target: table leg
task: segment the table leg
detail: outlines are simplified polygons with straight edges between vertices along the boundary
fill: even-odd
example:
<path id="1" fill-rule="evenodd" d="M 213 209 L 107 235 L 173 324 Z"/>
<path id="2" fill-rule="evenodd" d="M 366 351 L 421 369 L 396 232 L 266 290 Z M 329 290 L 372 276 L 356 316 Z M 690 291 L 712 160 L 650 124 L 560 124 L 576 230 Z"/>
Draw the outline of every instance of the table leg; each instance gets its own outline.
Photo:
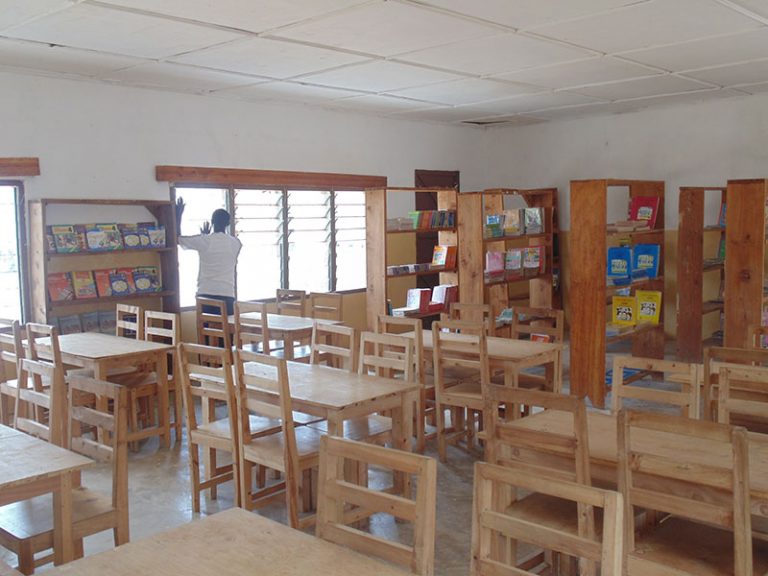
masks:
<path id="1" fill-rule="evenodd" d="M 159 420 L 158 425 L 162 428 L 163 444 L 166 448 L 170 447 L 170 427 L 168 377 L 167 364 L 167 356 L 165 351 L 155 354 L 155 366 L 158 383 L 158 404 Z"/>
<path id="2" fill-rule="evenodd" d="M 412 451 L 412 444 L 413 408 L 416 398 L 416 392 L 409 392 L 401 395 L 400 402 L 400 406 L 392 410 L 391 414 L 392 422 L 392 442 L 393 448 L 409 452 Z M 395 492 L 401 494 L 406 497 L 410 498 L 411 488 L 410 476 L 401 472 L 396 472 L 393 481 L 393 485 Z"/>
<path id="3" fill-rule="evenodd" d="M 107 381 L 108 369 L 100 362 L 96 362 L 90 367 L 92 371 L 94 379 L 103 381 Z M 108 399 L 102 396 L 97 396 L 96 399 L 97 409 L 101 412 L 108 412 Z M 102 427 L 97 427 L 97 438 L 100 443 L 107 443 L 105 439 L 106 430 Z"/>
<path id="4" fill-rule="evenodd" d="M 54 563 L 58 565 L 73 561 L 74 549 L 72 519 L 72 473 L 65 473 L 60 475 L 58 488 L 53 495 L 54 552 Z"/>
<path id="5" fill-rule="evenodd" d="M 553 379 L 552 378 L 553 386 L 553 391 L 556 393 L 562 393 L 562 380 L 563 376 L 562 359 L 562 351 L 558 350 L 555 354 L 555 359 L 552 364 L 554 372 Z"/>
<path id="6" fill-rule="evenodd" d="M 290 332 L 286 332 L 283 334 L 284 352 L 284 360 L 290 361 L 294 359 L 294 334 Z"/>

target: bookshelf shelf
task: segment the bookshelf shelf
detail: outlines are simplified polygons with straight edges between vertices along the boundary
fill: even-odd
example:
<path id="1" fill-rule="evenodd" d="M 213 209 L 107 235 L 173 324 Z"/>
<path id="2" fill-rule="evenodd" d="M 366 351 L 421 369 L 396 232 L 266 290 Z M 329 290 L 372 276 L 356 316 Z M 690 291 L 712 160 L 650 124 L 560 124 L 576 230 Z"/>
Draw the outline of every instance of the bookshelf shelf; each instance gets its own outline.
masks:
<path id="1" fill-rule="evenodd" d="M 635 290 L 639 289 L 644 290 L 656 290 L 663 289 L 664 283 L 664 276 L 659 276 L 655 278 L 651 278 L 639 279 L 625 285 L 611 285 L 606 287 L 605 291 L 608 303 L 610 303 L 610 298 L 618 293 L 622 290 L 628 288 Z"/>
<path id="2" fill-rule="evenodd" d="M 52 260 L 60 258 L 85 257 L 118 256 L 128 254 L 157 253 L 170 252 L 176 251 L 174 247 L 165 246 L 167 247 L 146 248 L 138 249 L 126 249 L 106 251 L 86 251 L 66 253 L 50 252 L 46 252 L 46 258 Z"/>
<path id="3" fill-rule="evenodd" d="M 641 334 L 655 330 L 659 326 L 652 324 L 642 324 L 633 328 L 625 330 L 621 330 L 616 334 L 610 334 L 606 331 L 606 343 L 614 343 L 625 340 L 634 338 L 636 335 Z"/>
<path id="4" fill-rule="evenodd" d="M 458 268 L 447 268 L 443 267 L 441 268 L 435 268 L 428 270 L 421 271 L 396 274 L 387 274 L 387 278 L 400 278 L 412 276 L 425 276 L 438 274 L 443 273 L 456 272 Z"/>
<path id="5" fill-rule="evenodd" d="M 438 228 L 410 229 L 403 229 L 387 230 L 386 233 L 389 234 L 425 234 L 439 232 L 455 232 L 457 227 L 440 227 Z"/>
<path id="6" fill-rule="evenodd" d="M 549 239 L 551 235 L 546 233 L 541 233 L 539 234 L 530 234 L 516 235 L 496 237 L 490 237 L 482 239 L 484 244 L 498 242 L 505 242 L 518 240 L 539 239 Z"/>
<path id="7" fill-rule="evenodd" d="M 541 275 L 519 278 L 501 278 L 485 279 L 485 285 L 488 286 L 526 282 L 534 280 L 552 280 L 552 274 L 541 274 Z"/>
<path id="8" fill-rule="evenodd" d="M 722 311 L 724 308 L 724 302 L 712 301 L 707 301 L 702 304 L 702 314 L 707 314 L 718 311 Z"/>
<path id="9" fill-rule="evenodd" d="M 664 230 L 653 229 L 649 230 L 623 231 L 607 231 L 607 238 L 628 237 L 632 238 L 634 240 L 642 241 L 642 238 L 663 235 Z"/>
<path id="10" fill-rule="evenodd" d="M 176 292 L 167 291 L 141 293 L 137 293 L 126 295 L 94 298 L 54 301 L 49 301 L 49 309 L 54 310 L 60 308 L 65 308 L 90 304 L 116 303 L 128 300 L 166 297 L 173 296 Z"/>

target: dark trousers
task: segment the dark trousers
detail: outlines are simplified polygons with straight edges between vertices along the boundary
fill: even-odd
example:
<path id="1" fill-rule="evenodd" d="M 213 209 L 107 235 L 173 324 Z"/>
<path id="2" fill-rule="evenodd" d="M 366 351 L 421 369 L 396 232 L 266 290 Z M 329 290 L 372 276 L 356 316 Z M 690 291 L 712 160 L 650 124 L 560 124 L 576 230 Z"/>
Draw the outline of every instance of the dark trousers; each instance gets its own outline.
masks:
<path id="1" fill-rule="evenodd" d="M 198 294 L 199 297 L 207 298 L 222 301 L 226 303 L 227 314 L 230 315 L 234 314 L 234 306 L 235 298 L 226 296 L 206 294 Z M 203 306 L 203 313 L 211 313 L 213 314 L 218 313 L 218 309 L 210 306 Z"/>

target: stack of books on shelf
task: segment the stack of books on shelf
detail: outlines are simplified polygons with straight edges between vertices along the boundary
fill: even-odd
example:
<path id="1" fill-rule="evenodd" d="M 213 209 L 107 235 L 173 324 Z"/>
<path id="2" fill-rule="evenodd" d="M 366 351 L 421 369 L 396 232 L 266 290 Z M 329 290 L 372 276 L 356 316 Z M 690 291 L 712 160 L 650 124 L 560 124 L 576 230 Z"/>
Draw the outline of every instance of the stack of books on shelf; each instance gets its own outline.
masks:
<path id="1" fill-rule="evenodd" d="M 98 332 L 108 334 L 115 334 L 116 328 L 116 316 L 114 310 L 102 310 L 98 311 L 93 311 L 80 314 L 65 315 L 51 318 L 48 322 L 58 327 L 60 334 L 67 334 L 85 332 Z"/>
<path id="2" fill-rule="evenodd" d="M 530 246 L 532 247 L 514 248 L 510 249 L 505 252 L 497 251 L 487 251 L 484 275 L 486 281 L 516 280 L 536 277 L 546 272 L 546 254 L 544 246 Z"/>
<path id="3" fill-rule="evenodd" d="M 417 288 L 408 290 L 406 300 L 406 306 L 392 309 L 391 312 L 393 316 L 414 316 L 437 313 L 448 310 L 451 303 L 458 301 L 458 286 L 453 284 L 443 284 L 434 287 L 431 291 L 429 288 Z"/>
<path id="4" fill-rule="evenodd" d="M 505 210 L 502 213 L 486 215 L 483 233 L 486 239 L 502 237 L 536 234 L 540 234 L 544 232 L 543 218 L 543 209 L 539 207 L 526 208 Z"/>
<path id="5" fill-rule="evenodd" d="M 610 285 L 626 285 L 637 279 L 658 278 L 661 248 L 659 244 L 637 244 L 633 246 L 623 246 L 609 247 L 607 255 L 607 277 Z"/>
<path id="6" fill-rule="evenodd" d="M 660 197 L 656 196 L 635 196 L 630 199 L 628 214 L 628 219 L 608 224 L 607 229 L 610 232 L 630 232 L 654 229 L 656 224 L 659 208 Z"/>
<path id="7" fill-rule="evenodd" d="M 443 228 L 452 228 L 456 226 L 455 215 L 455 211 L 449 210 L 431 210 L 427 211 L 412 211 L 407 214 L 412 219 L 412 229 L 423 230 Z"/>
<path id="8" fill-rule="evenodd" d="M 387 219 L 387 231 L 391 231 L 414 230 L 414 219 L 410 217 L 399 217 L 395 218 Z"/>
<path id="9" fill-rule="evenodd" d="M 159 292 L 163 290 L 157 266 L 141 266 L 132 268 L 101 269 L 92 271 L 80 271 L 52 273 L 48 274 L 47 284 L 50 301 L 55 302 L 70 300 L 83 300 L 106 297 Z"/>
<path id="10" fill-rule="evenodd" d="M 432 261 L 428 263 L 393 265 L 387 267 L 387 276 L 394 276 L 410 274 L 434 270 L 435 272 L 442 271 L 451 271 L 456 268 L 457 260 L 457 246 L 453 245 L 436 245 L 434 248 Z"/>
<path id="11" fill-rule="evenodd" d="M 107 224 L 63 225 L 49 225 L 46 230 L 47 250 L 50 253 L 102 252 L 126 249 L 138 249 L 161 248 L 166 246 L 166 239 L 165 226 L 148 223 L 124 224 L 111 223 Z"/>

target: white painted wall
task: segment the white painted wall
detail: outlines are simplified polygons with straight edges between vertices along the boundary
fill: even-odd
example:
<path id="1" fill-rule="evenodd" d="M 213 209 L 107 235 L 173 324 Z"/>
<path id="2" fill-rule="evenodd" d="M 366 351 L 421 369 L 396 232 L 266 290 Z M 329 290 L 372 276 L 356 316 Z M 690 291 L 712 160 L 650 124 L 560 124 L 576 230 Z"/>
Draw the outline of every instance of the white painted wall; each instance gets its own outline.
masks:
<path id="1" fill-rule="evenodd" d="M 484 184 L 482 153 L 483 130 L 371 116 L 277 103 L 251 103 L 49 78 L 0 73 L 0 157 L 39 156 L 42 174 L 26 182 L 27 197 L 126 198 L 167 198 L 168 185 L 155 181 L 154 166 L 163 164 L 197 166 L 349 173 L 387 176 L 391 186 L 413 186 L 415 169 L 460 170 L 464 189 L 477 189 Z M 395 214 L 405 214 L 413 202 L 390 208 Z"/>
<path id="2" fill-rule="evenodd" d="M 610 178 L 661 180 L 666 181 L 665 210 L 667 229 L 676 229 L 678 220 L 678 191 L 680 186 L 725 186 L 727 179 L 768 177 L 768 95 L 756 95 L 638 112 L 540 124 L 522 127 L 490 129 L 485 133 L 487 180 L 491 185 L 503 185 L 524 188 L 557 186 L 560 193 L 560 224 L 563 229 L 569 229 L 569 181 L 576 179 Z"/>

